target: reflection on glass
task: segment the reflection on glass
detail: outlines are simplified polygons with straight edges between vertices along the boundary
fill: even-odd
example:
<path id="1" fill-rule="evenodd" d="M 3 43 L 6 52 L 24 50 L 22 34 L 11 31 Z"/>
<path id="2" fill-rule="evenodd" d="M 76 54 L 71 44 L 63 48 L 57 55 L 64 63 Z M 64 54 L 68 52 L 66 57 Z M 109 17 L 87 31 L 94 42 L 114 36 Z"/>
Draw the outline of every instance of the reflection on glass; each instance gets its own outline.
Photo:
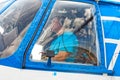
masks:
<path id="1" fill-rule="evenodd" d="M 29 27 L 31 22 L 33 19 L 41 4 L 39 0 L 18 0 L 13 4 L 4 12 L 0 15 L 0 58 L 3 58 L 8 56 L 12 54 L 18 47 L 25 33 Z"/>
<path id="2" fill-rule="evenodd" d="M 51 59 L 54 61 L 61 62 L 69 62 L 76 63 L 89 64 L 96 65 L 98 64 L 97 55 L 98 52 L 96 46 L 96 37 L 95 24 L 95 20 L 90 20 L 89 23 L 83 26 L 82 25 L 88 21 L 91 17 L 92 16 L 94 16 L 95 9 L 93 5 L 84 3 L 79 3 L 67 1 L 57 1 L 54 6 L 46 24 L 44 27 L 38 40 L 34 46 L 32 50 L 31 55 L 32 60 L 41 61 L 45 61 L 48 59 L 45 54 L 47 50 L 55 51 L 54 52 L 55 56 Z"/>

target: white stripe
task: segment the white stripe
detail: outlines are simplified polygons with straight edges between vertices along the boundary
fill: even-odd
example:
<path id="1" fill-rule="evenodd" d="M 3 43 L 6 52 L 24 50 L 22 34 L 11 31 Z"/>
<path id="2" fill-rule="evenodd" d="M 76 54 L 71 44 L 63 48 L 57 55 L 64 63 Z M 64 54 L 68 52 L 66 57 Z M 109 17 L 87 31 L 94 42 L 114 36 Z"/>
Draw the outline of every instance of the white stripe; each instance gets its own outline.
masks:
<path id="1" fill-rule="evenodd" d="M 109 43 L 118 44 L 119 42 L 119 40 L 114 39 L 110 39 L 106 38 L 104 39 L 105 43 Z"/>
<path id="2" fill-rule="evenodd" d="M 104 42 L 104 52 L 105 64 L 106 69 L 107 67 L 107 62 L 106 51 L 105 40 L 104 27 L 102 23 L 101 22 L 102 27 L 102 31 Z"/>
<path id="3" fill-rule="evenodd" d="M 103 20 L 116 21 L 120 22 L 120 18 L 118 17 L 114 17 L 106 16 L 102 16 L 101 19 Z"/>
<path id="4" fill-rule="evenodd" d="M 109 66 L 108 68 L 109 70 L 113 70 L 116 62 L 119 55 L 120 49 L 120 39 L 118 43 L 117 42 L 117 47 L 116 48 L 113 56 Z"/>

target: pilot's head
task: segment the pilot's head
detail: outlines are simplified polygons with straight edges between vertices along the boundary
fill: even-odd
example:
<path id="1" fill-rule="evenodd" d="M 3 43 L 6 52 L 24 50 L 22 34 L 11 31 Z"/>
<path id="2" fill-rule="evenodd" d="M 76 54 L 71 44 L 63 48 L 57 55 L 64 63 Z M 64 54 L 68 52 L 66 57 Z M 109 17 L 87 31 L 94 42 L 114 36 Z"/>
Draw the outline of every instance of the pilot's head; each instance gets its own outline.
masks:
<path id="1" fill-rule="evenodd" d="M 51 31 L 57 33 L 62 27 L 61 22 L 60 24 L 60 19 L 58 17 L 54 17 L 51 22 Z"/>

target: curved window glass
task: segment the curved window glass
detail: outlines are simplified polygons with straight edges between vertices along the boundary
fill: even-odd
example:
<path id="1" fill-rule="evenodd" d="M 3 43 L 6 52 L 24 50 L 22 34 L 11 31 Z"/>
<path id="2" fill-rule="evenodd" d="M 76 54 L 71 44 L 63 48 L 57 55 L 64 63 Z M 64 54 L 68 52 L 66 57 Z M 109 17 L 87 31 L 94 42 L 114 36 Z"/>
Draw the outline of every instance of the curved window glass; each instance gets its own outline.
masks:
<path id="1" fill-rule="evenodd" d="M 16 2 L 12 4 L 9 8 L 0 15 L 0 57 L 3 58 L 8 56 L 12 54 L 18 47 L 24 35 L 28 28 L 29 28 L 30 24 L 39 8 L 40 8 L 41 2 L 40 0 L 17 0 Z"/>
<path id="2" fill-rule="evenodd" d="M 96 24 L 94 13 L 95 15 L 95 9 L 94 5 L 78 2 L 80 3 L 75 2 L 65 1 L 57 1 L 52 9 L 52 10 L 48 19 L 40 35 L 31 52 L 31 54 L 30 58 L 34 61 L 45 61 L 49 58 L 45 56 L 53 56 L 55 57 L 52 57 L 52 61 L 56 62 L 75 63 L 85 64 L 94 65 L 98 65 L 99 60 L 98 58 L 99 52 L 97 38 L 96 27 L 95 22 Z"/>

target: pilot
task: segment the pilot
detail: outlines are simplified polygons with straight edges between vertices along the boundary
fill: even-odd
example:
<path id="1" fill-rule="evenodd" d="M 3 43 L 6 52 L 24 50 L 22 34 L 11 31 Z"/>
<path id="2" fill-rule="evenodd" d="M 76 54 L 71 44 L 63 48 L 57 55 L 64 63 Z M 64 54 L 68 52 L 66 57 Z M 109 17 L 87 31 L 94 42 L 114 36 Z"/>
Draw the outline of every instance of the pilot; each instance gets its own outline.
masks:
<path id="1" fill-rule="evenodd" d="M 53 40 L 51 44 L 49 49 L 54 51 L 55 55 L 52 59 L 52 60 L 57 61 L 63 61 L 70 62 L 74 62 L 75 57 L 77 52 L 77 48 L 75 47 L 77 47 L 79 43 L 78 44 L 78 40 L 76 36 L 71 30 L 70 28 L 69 30 L 70 25 L 72 21 L 71 19 L 70 21 L 70 19 L 66 17 L 63 24 L 62 28 L 56 33 L 58 36 L 58 37 Z"/>

